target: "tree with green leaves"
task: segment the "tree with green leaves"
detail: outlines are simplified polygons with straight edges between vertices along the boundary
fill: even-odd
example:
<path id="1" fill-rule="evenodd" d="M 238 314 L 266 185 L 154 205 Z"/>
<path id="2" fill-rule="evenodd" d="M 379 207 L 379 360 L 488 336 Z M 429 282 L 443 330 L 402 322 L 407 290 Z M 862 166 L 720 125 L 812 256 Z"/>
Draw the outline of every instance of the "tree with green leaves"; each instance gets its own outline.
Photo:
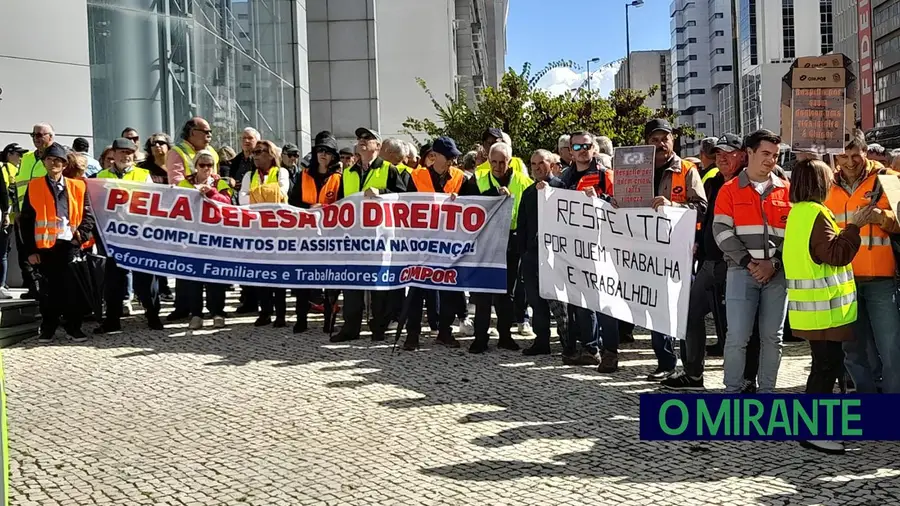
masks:
<path id="1" fill-rule="evenodd" d="M 643 144 L 642 131 L 645 122 L 657 117 L 663 117 L 674 123 L 675 117 L 671 110 L 663 108 L 655 111 L 645 105 L 646 99 L 659 91 L 657 86 L 646 92 L 631 90 L 614 90 L 607 99 L 602 97 L 599 91 L 588 91 L 582 88 L 554 96 L 536 87 L 538 80 L 551 69 L 561 67 L 578 67 L 574 62 L 562 60 L 552 63 L 532 76 L 530 64 L 526 64 L 519 74 L 510 68 L 502 77 L 497 87 L 486 87 L 476 98 L 474 109 L 469 106 L 464 91 L 455 97 L 446 94 L 443 102 L 436 99 L 423 80 L 417 81 L 435 107 L 437 120 L 409 118 L 403 124 L 406 132 L 419 142 L 441 136 L 453 137 L 464 151 L 478 144 L 484 131 L 495 126 L 510 135 L 516 155 L 527 159 L 536 148 L 555 149 L 559 136 L 582 130 L 609 137 L 617 147 Z M 683 129 L 681 135 L 691 135 L 693 130 Z"/>

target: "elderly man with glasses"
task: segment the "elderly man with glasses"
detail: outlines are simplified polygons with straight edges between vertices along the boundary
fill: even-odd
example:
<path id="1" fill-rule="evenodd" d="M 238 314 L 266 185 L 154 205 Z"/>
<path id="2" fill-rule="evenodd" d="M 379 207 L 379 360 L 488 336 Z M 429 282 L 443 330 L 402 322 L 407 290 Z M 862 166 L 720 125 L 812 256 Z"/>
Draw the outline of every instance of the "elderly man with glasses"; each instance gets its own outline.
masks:
<path id="1" fill-rule="evenodd" d="M 180 135 L 181 141 L 170 150 L 166 159 L 166 169 L 168 174 L 169 184 L 178 185 L 188 175 L 194 173 L 193 162 L 197 152 L 205 149 L 210 151 L 213 155 L 216 163 L 215 173 L 218 173 L 219 157 L 215 150 L 211 147 L 212 131 L 208 122 L 200 117 L 194 117 L 186 122 L 181 131 Z"/>

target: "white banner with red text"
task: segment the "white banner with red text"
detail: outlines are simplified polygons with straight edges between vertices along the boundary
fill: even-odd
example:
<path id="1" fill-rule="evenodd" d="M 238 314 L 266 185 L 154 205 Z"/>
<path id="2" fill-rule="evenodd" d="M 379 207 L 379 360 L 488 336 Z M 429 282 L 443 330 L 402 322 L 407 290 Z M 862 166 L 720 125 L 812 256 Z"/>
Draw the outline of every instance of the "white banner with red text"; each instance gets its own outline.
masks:
<path id="1" fill-rule="evenodd" d="M 606 314 L 648 329 L 679 338 L 685 337 L 692 270 L 697 211 L 685 208 L 663 207 L 656 211 L 649 208 L 616 208 L 611 204 L 576 191 L 547 188 L 539 192 L 538 202 L 540 258 L 539 270 L 540 292 L 543 298 L 561 301 Z"/>
<path id="2" fill-rule="evenodd" d="M 229 205 L 206 199 L 196 190 L 107 179 L 90 179 L 87 186 L 106 254 L 126 269 L 193 280 L 275 287 L 386 290 L 409 286 L 447 290 L 501 293 L 506 292 L 506 253 L 513 200 L 501 197 L 460 197 L 452 201 L 444 194 L 415 193 L 386 195 L 370 198 L 357 194 L 322 208 L 305 210 L 281 204 Z"/>

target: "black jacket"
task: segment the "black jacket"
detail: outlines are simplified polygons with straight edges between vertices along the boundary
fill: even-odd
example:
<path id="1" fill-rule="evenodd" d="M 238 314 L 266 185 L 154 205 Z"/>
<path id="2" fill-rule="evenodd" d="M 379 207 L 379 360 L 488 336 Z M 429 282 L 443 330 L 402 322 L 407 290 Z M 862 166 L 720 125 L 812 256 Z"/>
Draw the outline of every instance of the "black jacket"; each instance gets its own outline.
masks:
<path id="1" fill-rule="evenodd" d="M 715 240 L 715 235 L 713 231 L 713 221 L 715 217 L 715 212 L 708 212 L 704 214 L 700 232 L 701 239 L 697 242 L 698 248 L 696 257 L 700 261 L 724 261 L 724 257 Z M 707 180 L 704 186 L 707 196 L 708 208 L 711 210 L 715 209 L 715 200 L 718 193 L 725 183 L 724 176 L 720 173 L 715 176 Z"/>
<path id="2" fill-rule="evenodd" d="M 538 235 L 538 223 L 539 219 L 538 210 L 538 189 L 534 183 L 523 191 L 520 201 L 516 233 L 517 249 L 520 255 L 526 260 L 537 263 L 540 241 Z M 558 178 L 552 178 L 546 182 L 553 187 L 560 187 Z"/>

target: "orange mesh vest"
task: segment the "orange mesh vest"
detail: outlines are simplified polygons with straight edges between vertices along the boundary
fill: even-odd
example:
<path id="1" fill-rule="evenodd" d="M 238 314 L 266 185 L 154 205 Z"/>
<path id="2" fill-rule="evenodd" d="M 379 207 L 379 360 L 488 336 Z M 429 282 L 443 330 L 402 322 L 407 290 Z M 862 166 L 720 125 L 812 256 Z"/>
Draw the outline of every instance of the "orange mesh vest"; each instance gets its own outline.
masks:
<path id="1" fill-rule="evenodd" d="M 418 168 L 412 171 L 412 178 L 418 192 L 436 192 L 432 182 L 430 171 L 426 168 Z M 455 167 L 450 167 L 450 177 L 442 189 L 442 193 L 458 193 L 464 181 L 465 177 L 463 171 Z"/>

